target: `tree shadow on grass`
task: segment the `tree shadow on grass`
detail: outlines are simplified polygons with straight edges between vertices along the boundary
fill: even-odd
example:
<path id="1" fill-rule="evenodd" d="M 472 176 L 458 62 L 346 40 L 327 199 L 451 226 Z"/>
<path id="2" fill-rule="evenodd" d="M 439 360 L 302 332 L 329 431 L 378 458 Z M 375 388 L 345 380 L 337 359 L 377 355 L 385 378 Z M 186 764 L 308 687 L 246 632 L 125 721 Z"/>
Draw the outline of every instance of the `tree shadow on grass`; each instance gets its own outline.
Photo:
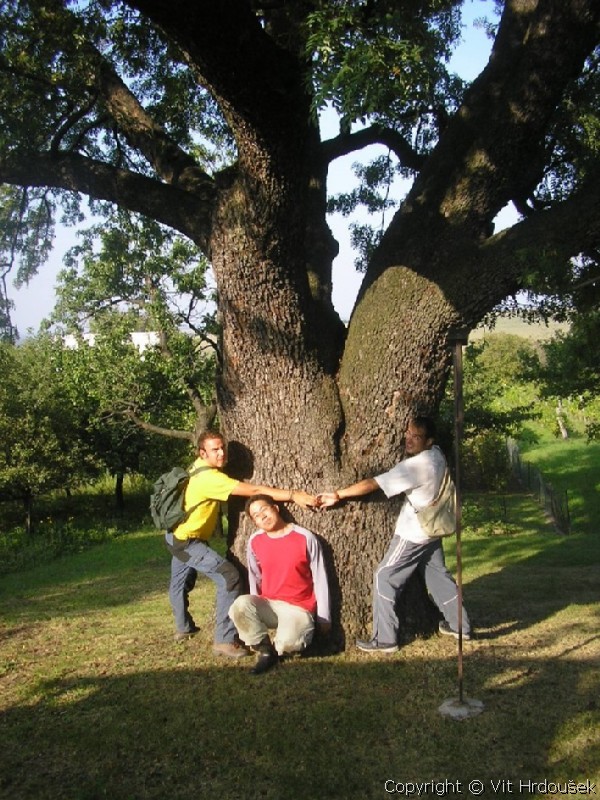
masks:
<path id="1" fill-rule="evenodd" d="M 486 702 L 482 715 L 460 723 L 441 716 L 438 705 L 454 693 L 454 658 L 433 647 L 430 658 L 405 660 L 400 656 L 352 661 L 343 658 L 293 661 L 257 679 L 238 664 L 171 671 L 144 671 L 122 677 L 84 676 L 42 681 L 38 689 L 40 699 L 9 708 L 0 716 L 0 796 L 17 800 L 88 800 L 107 797 L 118 800 L 249 797 L 271 800 L 302 798 L 382 798 L 392 783 L 460 781 L 461 791 L 426 791 L 420 796 L 469 795 L 468 781 L 483 780 L 490 794 L 492 780 L 544 780 L 565 781 L 598 776 L 600 753 L 587 725 L 597 710 L 590 662 L 545 663 L 535 658 L 503 661 L 489 651 L 478 658 L 469 671 L 474 694 Z M 564 732 L 570 734 L 571 744 L 563 746 Z M 541 697 L 548 697 L 548 704 L 540 708 Z"/>
<path id="2" fill-rule="evenodd" d="M 10 612 L 4 634 L 13 637 L 12 654 L 31 647 L 27 663 L 4 664 L 4 687 L 27 685 L 0 715 L 0 796 L 17 800 L 87 800 L 110 797 L 114 800 L 135 800 L 198 797 L 288 799 L 385 797 L 396 783 L 438 781 L 420 796 L 465 795 L 470 780 L 483 780 L 488 795 L 515 797 L 523 780 L 597 780 L 600 766 L 597 662 L 600 651 L 597 618 L 597 565 L 585 566 L 586 551 L 571 537 L 538 543 L 530 537 L 465 542 L 465 559 L 477 565 L 498 564 L 498 572 L 477 574 L 465 586 L 466 603 L 480 633 L 474 642 L 464 644 L 465 692 L 486 704 L 482 715 L 460 723 L 441 716 L 438 705 L 457 694 L 455 641 L 442 638 L 417 640 L 392 657 L 344 655 L 293 660 L 260 677 L 250 676 L 247 664 L 218 663 L 201 652 L 211 635 L 210 625 L 183 650 L 172 647 L 166 599 L 164 631 L 159 622 L 146 629 L 137 617 L 129 617 L 132 602 L 140 601 L 139 615 L 144 613 L 144 598 L 159 590 L 166 593 L 168 558 L 155 534 L 108 544 L 64 563 L 39 569 L 14 598 L 5 584 L 2 607 Z M 68 624 L 45 646 L 85 651 L 79 661 L 52 659 L 28 629 L 56 615 L 72 615 L 72 624 L 82 628 L 93 612 L 95 621 L 83 638 L 70 638 Z M 130 629 L 120 635 L 114 622 L 102 627 L 102 613 L 123 605 Z M 212 593 L 195 591 L 192 602 L 212 606 Z M 491 780 L 513 781 L 511 790 L 493 791 Z M 587 615 L 571 617 L 565 612 L 576 606 L 589 607 Z M 443 781 L 454 784 L 440 795 Z"/>
<path id="3" fill-rule="evenodd" d="M 596 603 L 599 565 L 597 540 L 558 536 L 546 532 L 539 535 L 515 535 L 483 537 L 463 541 L 464 601 L 480 639 L 493 639 L 499 635 L 526 629 L 575 603 Z M 170 556 L 159 532 L 122 538 L 73 556 L 48 563 L 32 571 L 4 576 L 0 582 L 0 601 L 4 618 L 17 627 L 66 615 L 87 614 L 134 605 L 147 596 L 160 593 L 167 603 Z M 202 621 L 195 608 L 203 591 L 214 592 L 209 580 L 201 576 L 191 598 L 192 613 Z M 170 610 L 165 609 L 165 631 L 171 632 Z M 454 555 L 446 544 L 448 565 L 453 568 Z M 498 565 L 497 571 L 480 574 L 490 564 Z M 411 614 L 403 597 L 401 615 Z M 0 636 L 12 635 L 10 629 L 5 629 Z M 430 636 L 433 629 L 421 633 Z M 585 574 L 578 570 L 585 566 Z M 207 604 L 212 608 L 212 597 Z"/>

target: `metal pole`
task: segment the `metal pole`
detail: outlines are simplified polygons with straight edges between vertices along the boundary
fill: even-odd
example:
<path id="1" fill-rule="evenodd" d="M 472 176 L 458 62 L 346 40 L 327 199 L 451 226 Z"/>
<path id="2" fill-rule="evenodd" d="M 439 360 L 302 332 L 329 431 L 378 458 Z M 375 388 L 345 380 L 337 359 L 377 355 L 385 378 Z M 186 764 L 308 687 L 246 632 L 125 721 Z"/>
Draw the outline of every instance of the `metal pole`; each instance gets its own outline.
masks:
<path id="1" fill-rule="evenodd" d="M 454 448 L 456 499 L 456 549 L 458 600 L 458 680 L 459 702 L 463 704 L 463 629 L 462 612 L 463 608 L 461 531 L 462 525 L 462 504 L 460 454 L 464 425 L 463 382 L 462 347 L 468 342 L 468 331 L 453 331 L 449 339 L 454 346 L 453 351 L 454 389 Z"/>
<path id="2" fill-rule="evenodd" d="M 442 715 L 461 720 L 481 713 L 483 709 L 483 703 L 476 699 L 463 697 L 463 633 L 462 616 L 463 610 L 461 533 L 462 523 L 462 495 L 460 461 L 460 454 L 464 425 L 464 420 L 462 372 L 462 347 L 468 343 L 468 329 L 456 329 L 449 332 L 448 337 L 448 343 L 453 346 L 454 396 L 454 445 L 456 500 L 456 542 L 458 605 L 458 685 L 459 693 L 458 697 L 448 699 L 440 706 L 439 710 Z"/>

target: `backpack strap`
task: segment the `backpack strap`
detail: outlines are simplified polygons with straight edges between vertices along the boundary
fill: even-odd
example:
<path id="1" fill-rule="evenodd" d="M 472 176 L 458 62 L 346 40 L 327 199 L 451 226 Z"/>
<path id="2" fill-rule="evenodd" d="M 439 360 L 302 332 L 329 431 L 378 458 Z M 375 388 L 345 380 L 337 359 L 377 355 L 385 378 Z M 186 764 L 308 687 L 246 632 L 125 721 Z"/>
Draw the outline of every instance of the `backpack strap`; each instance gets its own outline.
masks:
<path id="1" fill-rule="evenodd" d="M 406 495 L 406 499 L 409 504 L 417 514 L 424 509 L 433 506 L 439 502 L 451 478 L 450 470 L 447 464 L 446 464 L 438 492 L 436 496 L 427 505 L 418 510 Z"/>
<path id="2" fill-rule="evenodd" d="M 203 465 L 195 469 L 188 472 L 189 479 L 190 478 L 199 473 L 207 470 L 212 469 L 212 467 Z"/>
<path id="3" fill-rule="evenodd" d="M 202 472 L 207 470 L 212 469 L 212 467 L 203 465 L 189 472 L 188 473 L 188 482 L 191 477 L 196 475 Z M 185 522 L 193 511 L 200 506 L 202 501 L 201 501 L 189 509 L 185 511 L 185 515 L 179 524 Z"/>

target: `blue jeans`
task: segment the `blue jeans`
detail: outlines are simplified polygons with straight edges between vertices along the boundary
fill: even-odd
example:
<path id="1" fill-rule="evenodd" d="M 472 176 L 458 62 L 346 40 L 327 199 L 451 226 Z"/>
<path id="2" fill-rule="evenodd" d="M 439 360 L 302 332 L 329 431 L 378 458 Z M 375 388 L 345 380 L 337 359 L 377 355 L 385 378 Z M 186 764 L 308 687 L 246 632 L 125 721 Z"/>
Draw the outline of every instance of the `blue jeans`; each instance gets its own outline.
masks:
<path id="1" fill-rule="evenodd" d="M 216 616 L 215 643 L 233 643 L 237 631 L 229 616 L 229 608 L 240 593 L 240 577 L 236 567 L 209 547 L 206 542 L 198 539 L 188 539 L 187 542 L 177 542 L 176 554 L 172 557 L 169 596 L 177 631 L 184 633 L 194 630 L 196 626 L 189 610 L 189 594 L 194 587 L 198 573 L 205 575 L 216 585 Z M 166 544 L 171 551 L 173 544 L 173 534 L 168 531 L 165 535 Z"/>

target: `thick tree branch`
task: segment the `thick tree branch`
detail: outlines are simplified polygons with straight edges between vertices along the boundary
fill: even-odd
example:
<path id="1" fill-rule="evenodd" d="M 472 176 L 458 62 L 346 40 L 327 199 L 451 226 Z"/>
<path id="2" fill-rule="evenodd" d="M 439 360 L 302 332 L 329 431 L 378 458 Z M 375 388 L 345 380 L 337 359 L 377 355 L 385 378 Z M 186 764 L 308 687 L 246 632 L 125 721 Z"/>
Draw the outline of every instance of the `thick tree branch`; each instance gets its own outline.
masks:
<path id="1" fill-rule="evenodd" d="M 380 125 L 374 125 L 368 128 L 352 133 L 340 135 L 323 143 L 322 150 L 324 158 L 327 164 L 340 157 L 374 144 L 382 144 L 394 152 L 403 167 L 419 171 L 425 162 L 425 157 L 416 152 L 407 140 L 398 132 Z"/>
<path id="2" fill-rule="evenodd" d="M 128 4 L 149 18 L 177 44 L 201 82 L 218 101 L 225 116 L 234 130 L 242 126 L 248 135 L 248 125 L 255 130 L 262 149 L 268 144 L 278 150 L 283 142 L 293 140 L 304 131 L 310 104 L 308 94 L 302 94 L 303 81 L 297 57 L 278 47 L 262 27 L 250 5 L 244 0 L 230 0 L 226 3 L 182 0 L 175 4 L 170 0 L 126 0 Z"/>
<path id="3" fill-rule="evenodd" d="M 165 131 L 147 112 L 104 55 L 89 41 L 80 41 L 75 56 L 86 63 L 85 80 L 89 83 L 90 97 L 82 102 L 60 126 L 51 143 L 51 151 L 56 155 L 66 133 L 91 110 L 99 96 L 102 100 L 106 110 L 133 148 L 141 152 L 162 180 L 187 191 L 209 198 L 214 195 L 213 181 L 197 164 L 195 160 L 172 140 Z M 84 34 L 75 15 L 66 6 L 63 0 L 50 0 L 44 11 L 44 20 L 53 19 L 55 25 L 68 31 L 66 42 L 77 31 L 77 40 L 82 39 Z M 43 76 L 24 74 L 29 81 L 47 81 L 52 90 L 56 90 L 58 84 L 49 81 Z M 0 55 L 0 69 L 10 74 L 16 71 Z M 64 91 L 69 92 L 69 86 L 63 86 Z M 72 143 L 67 149 L 73 151 Z"/>
<path id="4" fill-rule="evenodd" d="M 548 124 L 569 84 L 580 72 L 586 58 L 593 50 L 600 38 L 600 5 L 594 0 L 507 0 L 496 40 L 489 63 L 467 92 L 462 106 L 450 121 L 447 129 L 414 185 L 403 208 L 403 213 L 416 211 L 426 196 L 428 212 L 437 204 L 441 219 L 469 225 L 475 236 L 487 235 L 491 220 L 514 197 L 529 193 L 532 186 L 541 178 L 545 154 L 544 139 Z"/>
<path id="5" fill-rule="evenodd" d="M 600 5 L 594 0 L 507 0 L 490 62 L 468 91 L 461 107 L 453 118 L 392 221 L 371 261 L 359 295 L 358 302 L 390 265 L 406 264 L 416 271 L 445 279 L 453 274 L 440 275 L 448 266 L 435 263 L 447 244 L 460 240 L 465 251 L 491 236 L 493 218 L 512 198 L 529 192 L 535 177 L 541 178 L 545 155 L 545 136 L 550 121 L 571 82 L 580 73 L 586 58 L 600 39 Z"/>
<path id="6" fill-rule="evenodd" d="M 145 431 L 170 438 L 184 439 L 193 442 L 194 440 L 194 432 L 166 428 L 149 423 L 142 419 L 132 410 L 126 410 L 122 412 L 126 418 L 130 419 L 135 425 Z"/>
<path id="7" fill-rule="evenodd" d="M 133 172 L 113 167 L 107 164 L 76 154 L 63 154 L 56 158 L 46 153 L 38 156 L 26 155 L 19 157 L 12 155 L 0 159 L 0 182 L 24 186 L 43 186 L 86 194 L 97 199 L 106 200 L 154 219 L 179 231 L 190 238 L 202 249 L 206 249 L 210 231 L 210 216 L 213 208 L 209 197 L 202 198 L 158 181 Z"/>
<path id="8" fill-rule="evenodd" d="M 59 126 L 50 144 L 50 153 L 57 158 L 66 153 L 74 155 L 75 150 L 73 141 L 64 144 L 66 135 L 91 111 L 97 100 L 101 100 L 106 121 L 110 118 L 132 147 L 144 156 L 161 180 L 187 192 L 195 194 L 200 200 L 199 210 L 206 209 L 204 228 L 209 228 L 208 220 L 215 195 L 214 181 L 197 164 L 195 160 L 179 146 L 147 112 L 104 55 L 89 41 L 80 41 L 77 58 L 84 61 L 86 65 L 85 77 L 90 94 Z M 56 26 L 63 26 L 67 31 L 78 30 L 80 40 L 84 31 L 78 28 L 77 17 L 60 2 L 51 1 L 45 11 L 46 16 L 54 16 Z M 97 196 L 107 199 L 113 199 L 110 193 Z M 0 67 L 7 69 L 8 65 L 1 63 Z M 155 218 L 162 219 L 154 213 Z"/>
<path id="9" fill-rule="evenodd" d="M 538 271 L 541 263 L 556 262 L 560 264 L 600 245 L 600 181 L 591 180 L 572 197 L 548 210 L 536 213 L 511 227 L 493 236 L 480 246 L 472 261 L 471 274 L 461 276 L 468 285 L 481 287 L 472 294 L 481 296 L 494 285 L 494 296 L 489 298 L 490 310 L 508 295 L 522 288 L 522 275 L 529 270 Z M 490 272 L 489 280 L 482 279 L 482 273 Z"/>
<path id="10" fill-rule="evenodd" d="M 544 250 L 553 251 L 561 258 L 575 257 L 583 251 L 600 246 L 600 181 L 589 181 L 570 198 L 548 210 L 538 213 L 514 226 L 503 235 L 503 231 L 491 239 L 504 239 L 501 246 L 505 247 L 509 242 L 518 254 L 524 247 L 536 248 L 539 252 Z M 513 269 L 518 272 L 516 264 Z"/>
<path id="11" fill-rule="evenodd" d="M 175 143 L 145 110 L 110 64 L 95 49 L 90 48 L 98 64 L 98 89 L 112 118 L 132 146 L 140 151 L 164 181 L 183 190 L 195 193 L 210 199 L 214 194 L 214 185 L 212 180 L 204 171 L 200 169 L 194 159 Z"/>

